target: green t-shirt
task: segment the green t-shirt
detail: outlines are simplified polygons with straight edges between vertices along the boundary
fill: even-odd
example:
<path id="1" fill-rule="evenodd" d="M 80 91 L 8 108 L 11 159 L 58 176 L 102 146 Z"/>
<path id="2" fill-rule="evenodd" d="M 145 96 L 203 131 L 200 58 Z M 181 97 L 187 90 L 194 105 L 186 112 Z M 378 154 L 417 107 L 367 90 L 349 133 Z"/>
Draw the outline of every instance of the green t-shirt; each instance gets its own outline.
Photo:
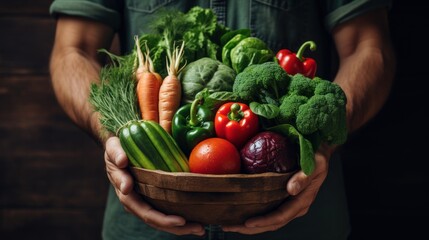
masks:
<path id="1" fill-rule="evenodd" d="M 111 0 L 54 0 L 49 11 L 55 16 L 63 14 L 85 17 L 101 22 L 112 27 L 120 35 L 121 49 L 124 54 L 129 53 L 133 46 L 133 35 L 149 32 L 149 23 L 157 16 L 158 10 L 165 8 L 175 8 L 185 12 L 196 5 L 214 9 L 218 17 L 218 21 L 233 29 L 246 28 L 251 29 L 253 35 L 265 41 L 274 52 L 285 47 L 296 51 L 303 42 L 310 40 L 316 42 L 318 47 L 317 51 L 311 53 L 311 57 L 315 58 L 318 64 L 318 75 L 325 79 L 332 79 L 332 61 L 335 57 L 330 33 L 335 26 L 354 17 L 373 9 L 391 5 L 391 0 L 328 0 L 324 1 L 312 0 L 231 0 L 227 1 L 211 0 L 148 0 L 144 1 L 128 0 L 123 1 Z M 269 232 L 257 235 L 243 235 L 232 233 L 226 233 L 226 239 L 238 240 L 243 239 L 249 240 L 253 239 L 324 240 L 346 239 L 350 230 L 346 200 L 340 160 L 336 154 L 331 160 L 328 176 L 318 194 L 315 201 L 306 215 L 294 220 L 284 227 L 274 232 Z M 134 216 L 126 212 L 111 187 L 109 194 L 105 214 L 102 234 L 104 239 L 148 239 L 152 240 L 185 239 L 202 239 L 194 236 L 177 236 L 152 229 Z"/>

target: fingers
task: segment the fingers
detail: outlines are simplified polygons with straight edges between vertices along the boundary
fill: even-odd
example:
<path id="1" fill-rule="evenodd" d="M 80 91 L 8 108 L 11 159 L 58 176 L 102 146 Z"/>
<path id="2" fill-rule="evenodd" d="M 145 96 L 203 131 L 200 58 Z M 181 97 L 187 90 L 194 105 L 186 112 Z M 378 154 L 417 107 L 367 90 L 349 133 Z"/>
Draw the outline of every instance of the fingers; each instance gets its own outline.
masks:
<path id="1" fill-rule="evenodd" d="M 293 196 L 295 196 L 300 193 L 302 189 L 308 186 L 311 180 L 311 177 L 307 176 L 303 171 L 299 171 L 291 177 L 291 178 L 288 182 L 286 188 L 289 194 Z"/>
<path id="2" fill-rule="evenodd" d="M 243 225 L 225 226 L 223 227 L 224 231 L 238 232 L 244 234 L 255 234 L 270 231 L 274 231 L 284 226 L 294 219 L 305 215 L 314 201 L 319 190 L 327 175 L 329 159 L 332 152 L 328 149 L 325 148 L 318 151 L 315 155 L 316 168 L 312 174 L 307 176 L 301 170 L 293 175 L 288 182 L 286 188 L 291 196 L 277 209 L 264 215 L 248 219 Z"/>
<path id="3" fill-rule="evenodd" d="M 224 226 L 223 230 L 227 232 L 237 232 L 243 234 L 256 234 L 265 232 L 270 231 L 274 231 L 284 226 L 294 219 L 304 215 L 308 212 L 309 208 L 314 200 L 317 193 L 318 188 L 314 188 L 310 186 L 310 187 L 302 191 L 299 195 L 290 197 L 290 199 L 284 203 L 277 209 L 264 215 L 256 217 L 249 219 L 242 225 L 228 226 Z"/>
<path id="4" fill-rule="evenodd" d="M 113 164 L 117 166 L 119 168 L 126 168 L 128 164 L 128 159 L 125 152 L 124 151 L 120 144 L 119 138 L 115 137 L 110 137 L 106 142 L 105 158 Z"/>
<path id="5" fill-rule="evenodd" d="M 128 165 L 128 160 L 126 155 L 121 146 L 118 137 L 110 137 L 106 142 L 105 158 L 106 170 L 109 179 L 113 186 L 124 194 L 127 194 L 132 191 L 133 185 L 133 180 L 131 176 L 126 168 Z"/>
<path id="6" fill-rule="evenodd" d="M 302 202 L 297 199 L 291 199 L 283 204 L 276 210 L 264 215 L 252 218 L 246 221 L 244 225 L 224 226 L 223 229 L 224 231 L 229 232 L 238 232 L 244 234 L 255 234 L 269 231 L 273 231 L 277 230 L 287 224 L 294 219 L 305 214 L 308 205 Z"/>
<path id="7" fill-rule="evenodd" d="M 287 184 L 286 189 L 290 195 L 295 196 L 299 194 L 302 190 L 307 188 L 311 183 L 315 179 L 321 179 L 318 181 L 323 182 L 327 175 L 328 170 L 328 166 L 329 160 L 331 153 L 330 149 L 326 148 L 327 147 L 322 147 L 315 155 L 315 168 L 314 172 L 310 175 L 306 175 L 303 171 L 299 171 L 290 178 Z"/>
<path id="8" fill-rule="evenodd" d="M 201 224 L 193 223 L 186 223 L 185 219 L 179 216 L 171 215 L 167 215 L 160 212 L 153 208 L 148 204 L 142 200 L 140 196 L 135 192 L 133 191 L 126 195 L 117 190 L 116 192 L 118 196 L 121 203 L 125 206 L 126 210 L 135 215 L 141 219 L 147 224 L 151 226 L 156 229 L 172 233 L 178 235 L 192 234 L 201 236 L 205 234 L 205 230 Z"/>
<path id="9" fill-rule="evenodd" d="M 121 193 L 120 191 L 117 191 L 118 198 L 123 205 L 126 206 L 126 210 L 135 215 L 141 219 L 146 223 L 162 227 L 177 226 L 181 226 L 185 224 L 185 220 L 181 217 L 175 216 L 169 216 L 159 212 L 154 209 L 148 204 L 142 200 L 138 194 L 134 191 L 126 195 Z"/>
<path id="10" fill-rule="evenodd" d="M 284 225 L 272 225 L 268 227 L 249 227 L 242 225 L 235 225 L 233 226 L 224 226 L 222 227 L 223 231 L 228 232 L 235 232 L 243 234 L 251 235 L 261 233 L 270 231 L 274 231 L 282 227 Z"/>
<path id="11" fill-rule="evenodd" d="M 158 229 L 159 230 L 172 233 L 176 235 L 187 235 L 191 234 L 199 236 L 203 236 L 205 235 L 205 231 L 204 227 L 200 224 L 194 223 L 188 223 L 188 224 L 178 227 L 167 227 L 169 228 L 158 227 L 151 225 L 149 226 L 151 226 Z"/>
<path id="12" fill-rule="evenodd" d="M 146 223 L 154 228 L 178 235 L 192 234 L 201 236 L 205 234 L 205 230 L 201 224 L 193 223 L 186 223 L 185 219 L 179 216 L 169 215 L 164 214 L 156 210 L 142 200 L 141 196 L 133 190 L 133 178 L 127 169 L 128 163 L 128 159 L 120 144 L 119 138 L 115 137 L 112 137 L 107 140 L 105 145 L 106 147 L 104 156 L 105 160 L 107 176 L 114 187 L 117 195 L 120 201 L 126 210 L 138 217 Z"/>
<path id="13" fill-rule="evenodd" d="M 114 187 L 114 188 L 118 190 L 123 194 L 127 194 L 131 192 L 133 188 L 133 181 L 132 177 L 128 172 L 126 169 L 120 169 L 110 163 L 106 163 L 106 167 L 107 175 L 111 183 Z"/>

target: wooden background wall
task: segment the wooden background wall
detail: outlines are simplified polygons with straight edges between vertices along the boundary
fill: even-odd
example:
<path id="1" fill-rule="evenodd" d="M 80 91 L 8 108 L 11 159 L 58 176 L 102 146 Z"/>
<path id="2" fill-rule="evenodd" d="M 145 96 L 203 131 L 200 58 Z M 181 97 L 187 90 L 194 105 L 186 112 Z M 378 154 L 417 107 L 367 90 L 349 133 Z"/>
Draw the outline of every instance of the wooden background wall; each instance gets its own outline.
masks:
<path id="1" fill-rule="evenodd" d="M 1 0 L 0 11 L 0 75 L 0 156 L 0 178 L 1 198 L 0 205 L 1 230 L 0 239 L 99 239 L 107 188 L 107 181 L 103 166 L 103 152 L 88 136 L 70 122 L 56 101 L 50 82 L 48 71 L 48 62 L 53 40 L 55 23 L 48 13 L 48 9 L 52 0 L 33 1 L 29 0 L 9 1 Z"/>
<path id="2" fill-rule="evenodd" d="M 108 181 L 105 176 L 101 149 L 84 133 L 70 122 L 57 103 L 51 87 L 48 72 L 48 62 L 53 40 L 55 23 L 48 13 L 51 0 L 18 0 L 12 1 L 0 0 L 0 214 L 0 239 L 99 239 Z M 428 109 L 427 90 L 423 85 L 427 85 L 428 51 L 425 40 L 419 35 L 429 29 L 429 21 L 422 1 L 395 1 L 391 13 L 392 34 L 398 57 L 398 68 L 395 86 L 388 102 L 380 114 L 362 130 L 353 135 L 344 147 L 346 177 L 353 230 L 351 240 L 362 239 L 416 239 L 419 234 L 426 234 L 429 212 L 427 161 Z"/>

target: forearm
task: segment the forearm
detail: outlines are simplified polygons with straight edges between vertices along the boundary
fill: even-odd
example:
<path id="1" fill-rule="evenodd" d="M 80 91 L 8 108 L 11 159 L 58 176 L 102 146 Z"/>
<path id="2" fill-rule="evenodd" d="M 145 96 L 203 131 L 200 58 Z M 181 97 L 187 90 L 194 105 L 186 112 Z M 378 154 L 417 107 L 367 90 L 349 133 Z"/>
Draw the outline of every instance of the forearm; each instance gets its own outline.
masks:
<path id="1" fill-rule="evenodd" d="M 97 114 L 93 110 L 88 100 L 90 84 L 99 80 L 98 74 L 100 66 L 97 62 L 84 55 L 86 54 L 78 49 L 69 48 L 71 49 L 62 49 L 53 53 L 50 66 L 51 72 L 51 79 L 54 91 L 58 101 L 66 113 L 75 124 L 98 139 L 100 135 L 100 125 Z"/>
<path id="2" fill-rule="evenodd" d="M 341 64 L 340 69 L 334 81 L 341 86 L 345 92 L 347 97 L 347 115 L 349 132 L 356 130 L 366 123 L 377 114 L 385 103 L 389 95 L 394 76 L 395 61 L 390 47 L 384 46 L 382 49 L 374 47 L 364 47 L 358 48 L 354 54 L 344 59 Z"/>
<path id="3" fill-rule="evenodd" d="M 93 136 L 103 144 L 106 137 L 102 133 L 97 113 L 93 110 L 89 100 L 89 94 L 91 83 L 99 82 L 99 73 L 102 62 L 98 49 L 107 49 L 110 47 L 114 32 L 107 26 L 96 22 L 81 18 L 76 18 L 63 16 L 58 19 L 56 33 L 55 42 L 50 61 L 50 70 L 52 85 L 58 101 L 66 113 L 75 124 Z"/>
<path id="4" fill-rule="evenodd" d="M 396 62 L 389 36 L 387 17 L 387 13 L 385 9 L 381 9 L 370 12 L 363 16 L 350 21 L 338 27 L 334 32 L 334 37 L 340 60 L 339 70 L 334 81 L 342 87 L 347 97 L 347 116 L 349 132 L 353 132 L 365 124 L 379 112 L 389 96 L 395 72 L 395 66 Z"/>

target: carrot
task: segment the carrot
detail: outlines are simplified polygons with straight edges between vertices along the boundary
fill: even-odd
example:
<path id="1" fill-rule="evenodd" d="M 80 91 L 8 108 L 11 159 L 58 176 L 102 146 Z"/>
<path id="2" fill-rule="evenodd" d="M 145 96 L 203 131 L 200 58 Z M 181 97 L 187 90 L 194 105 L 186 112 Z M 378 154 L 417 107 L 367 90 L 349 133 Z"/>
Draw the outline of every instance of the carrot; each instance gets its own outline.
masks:
<path id="1" fill-rule="evenodd" d="M 174 114 L 180 106 L 181 96 L 181 84 L 177 76 L 180 71 L 184 66 L 180 69 L 180 62 L 183 56 L 184 52 L 184 41 L 180 48 L 181 49 L 173 47 L 174 48 L 173 52 L 167 51 L 168 60 L 167 63 L 167 69 L 168 75 L 164 79 L 160 88 L 159 93 L 159 122 L 162 127 L 169 133 L 171 133 L 171 129 L 172 119 Z"/>
<path id="2" fill-rule="evenodd" d="M 153 65 L 149 55 L 149 50 L 146 45 L 146 53 L 144 57 L 141 49 L 139 40 L 137 36 L 135 36 L 135 40 L 137 48 L 138 66 L 135 72 L 137 84 L 136 88 L 136 92 L 139 106 L 141 114 L 143 120 L 151 120 L 157 122 L 159 121 L 158 108 L 158 103 L 159 99 L 158 95 L 162 80 L 161 76 L 153 70 Z"/>

